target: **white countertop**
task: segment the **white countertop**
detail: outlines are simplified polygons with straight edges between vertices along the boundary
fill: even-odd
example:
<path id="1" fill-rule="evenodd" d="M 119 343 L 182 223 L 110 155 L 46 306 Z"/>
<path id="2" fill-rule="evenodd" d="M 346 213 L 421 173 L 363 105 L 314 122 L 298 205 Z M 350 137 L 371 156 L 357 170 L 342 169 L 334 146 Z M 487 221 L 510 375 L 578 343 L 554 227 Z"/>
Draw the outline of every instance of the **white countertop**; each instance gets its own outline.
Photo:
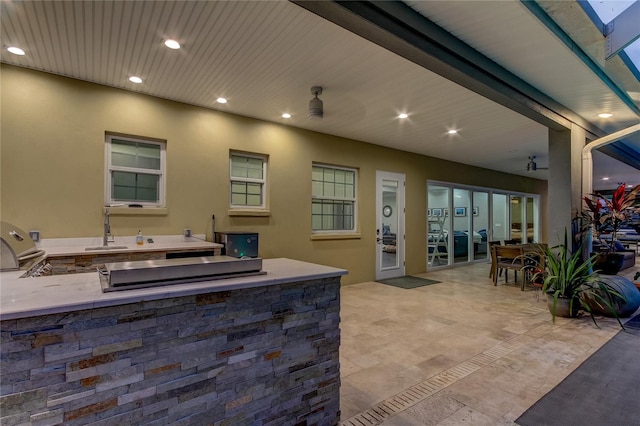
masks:
<path id="1" fill-rule="evenodd" d="M 174 235 L 160 236 L 144 237 L 144 244 L 140 245 L 136 244 L 134 236 L 115 237 L 115 241 L 109 243 L 109 246 L 123 246 L 127 249 L 89 250 L 84 250 L 89 247 L 98 247 L 102 246 L 102 237 L 77 238 L 63 238 L 45 239 L 35 245 L 40 249 L 45 250 L 47 256 L 68 256 L 115 253 L 137 252 L 195 250 L 204 249 L 223 248 L 222 244 L 215 243 L 204 240 L 204 235 L 200 236 L 186 237 Z M 152 238 L 153 243 L 147 243 L 148 238 Z"/>
<path id="2" fill-rule="evenodd" d="M 341 269 L 284 258 L 263 260 L 262 270 L 267 274 L 262 275 L 161 286 L 141 289 L 134 289 L 103 293 L 97 272 L 30 278 L 19 278 L 25 271 L 6 272 L 0 273 L 0 320 L 7 320 L 49 314 L 112 306 L 143 301 L 200 294 L 216 291 L 224 291 L 273 285 L 304 280 L 309 280 L 347 275 L 348 271 Z"/>

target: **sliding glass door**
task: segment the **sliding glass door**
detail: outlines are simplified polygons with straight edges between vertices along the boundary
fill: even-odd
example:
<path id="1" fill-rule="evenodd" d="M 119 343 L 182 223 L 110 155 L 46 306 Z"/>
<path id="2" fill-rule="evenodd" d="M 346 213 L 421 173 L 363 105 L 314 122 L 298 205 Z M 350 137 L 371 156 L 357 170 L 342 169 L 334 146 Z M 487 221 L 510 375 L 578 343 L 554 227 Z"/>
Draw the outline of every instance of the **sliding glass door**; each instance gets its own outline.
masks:
<path id="1" fill-rule="evenodd" d="M 427 182 L 427 267 L 436 267 L 461 264 L 489 259 L 488 246 L 489 241 L 499 241 L 516 240 L 516 242 L 539 242 L 539 197 L 534 195 L 506 193 L 489 189 L 468 187 L 440 182 Z"/>

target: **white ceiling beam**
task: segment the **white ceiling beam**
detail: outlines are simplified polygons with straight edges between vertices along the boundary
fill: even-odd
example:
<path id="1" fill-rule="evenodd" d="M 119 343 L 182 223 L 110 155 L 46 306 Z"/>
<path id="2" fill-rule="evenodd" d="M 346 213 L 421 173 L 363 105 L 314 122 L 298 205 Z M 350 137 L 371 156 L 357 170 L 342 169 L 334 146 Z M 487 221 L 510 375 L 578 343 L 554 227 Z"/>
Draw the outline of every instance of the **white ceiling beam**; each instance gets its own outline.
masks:
<path id="1" fill-rule="evenodd" d="M 619 15 L 606 25 L 605 31 L 606 35 L 606 41 L 605 45 L 606 53 L 606 59 L 608 60 L 617 54 L 640 37 L 640 1 L 636 1 Z"/>

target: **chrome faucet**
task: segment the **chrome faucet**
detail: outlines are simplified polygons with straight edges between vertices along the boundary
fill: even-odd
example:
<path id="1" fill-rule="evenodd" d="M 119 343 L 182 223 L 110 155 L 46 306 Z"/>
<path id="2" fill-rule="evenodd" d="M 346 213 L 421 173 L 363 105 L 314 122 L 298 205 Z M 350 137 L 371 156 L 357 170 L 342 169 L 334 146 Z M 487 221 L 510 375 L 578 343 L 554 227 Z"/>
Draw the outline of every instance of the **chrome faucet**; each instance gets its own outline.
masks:
<path id="1" fill-rule="evenodd" d="M 110 207 L 109 205 L 105 205 L 104 214 L 104 228 L 103 243 L 103 247 L 107 247 L 108 245 L 110 234 Z"/>
<path id="2" fill-rule="evenodd" d="M 108 243 L 110 242 L 114 242 L 113 236 L 111 235 L 110 226 L 110 207 L 115 207 L 119 205 L 113 204 L 106 204 L 104 210 L 103 236 L 103 242 L 102 246 L 94 247 L 88 247 L 84 249 L 87 251 L 108 250 L 115 249 L 127 249 L 127 246 L 109 246 Z"/>

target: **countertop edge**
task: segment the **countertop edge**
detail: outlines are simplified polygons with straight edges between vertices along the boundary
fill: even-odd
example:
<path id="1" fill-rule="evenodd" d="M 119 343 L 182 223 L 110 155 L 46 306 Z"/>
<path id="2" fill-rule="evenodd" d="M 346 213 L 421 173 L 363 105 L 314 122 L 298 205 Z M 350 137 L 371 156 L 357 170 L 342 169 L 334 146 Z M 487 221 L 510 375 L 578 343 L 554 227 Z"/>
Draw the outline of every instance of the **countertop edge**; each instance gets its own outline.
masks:
<path id="1" fill-rule="evenodd" d="M 347 270 L 295 260 L 284 258 L 263 260 L 263 269 L 267 274 L 262 275 L 196 282 L 138 289 L 124 290 L 115 292 L 103 293 L 97 275 L 92 273 L 78 274 L 70 278 L 77 280 L 86 276 L 85 281 L 68 284 L 67 290 L 78 297 L 77 291 L 81 293 L 84 300 L 52 303 L 48 306 L 38 306 L 9 309 L 4 298 L 8 297 L 4 288 L 1 295 L 2 303 L 2 309 L 0 313 L 0 321 L 13 320 L 29 317 L 70 312 L 88 309 L 101 308 L 133 303 L 216 292 L 251 288 L 342 276 L 348 274 Z M 40 285 L 33 297 L 39 300 L 48 300 L 47 293 L 52 295 L 60 290 L 55 287 L 60 287 L 65 283 L 54 285 Z M 40 280 L 44 278 L 26 278 L 17 280 L 27 284 L 26 280 Z M 288 273 L 282 270 L 288 267 L 296 270 Z M 69 277 L 64 275 L 57 277 Z M 11 280 L 14 286 L 15 280 Z"/>

